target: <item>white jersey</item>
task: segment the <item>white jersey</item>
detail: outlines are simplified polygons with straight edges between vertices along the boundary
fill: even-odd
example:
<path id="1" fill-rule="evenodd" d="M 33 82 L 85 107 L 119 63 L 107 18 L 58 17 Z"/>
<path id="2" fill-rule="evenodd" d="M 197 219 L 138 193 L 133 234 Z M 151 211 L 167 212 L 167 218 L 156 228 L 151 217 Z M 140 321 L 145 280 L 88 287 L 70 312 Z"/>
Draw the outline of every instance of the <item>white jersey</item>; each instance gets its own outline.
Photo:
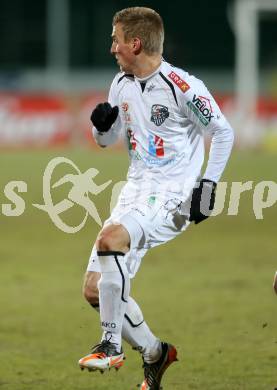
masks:
<path id="1" fill-rule="evenodd" d="M 190 180 L 195 182 L 201 173 L 201 169 L 204 159 L 204 132 L 210 132 L 212 140 L 207 167 L 203 177 L 217 183 L 223 171 L 230 154 L 233 142 L 233 131 L 214 99 L 202 81 L 162 60 L 161 66 L 152 74 L 145 79 L 141 79 L 121 72 L 115 76 L 111 86 L 108 100 L 112 106 L 119 106 L 119 115 L 112 127 L 107 133 L 101 134 L 94 129 L 94 136 L 99 145 L 105 146 L 115 142 L 122 132 L 125 139 L 130 158 L 130 165 L 128 173 L 128 180 L 137 183 L 148 183 L 155 186 L 156 191 L 167 184 L 170 192 L 180 192 L 179 189 L 185 181 Z"/>

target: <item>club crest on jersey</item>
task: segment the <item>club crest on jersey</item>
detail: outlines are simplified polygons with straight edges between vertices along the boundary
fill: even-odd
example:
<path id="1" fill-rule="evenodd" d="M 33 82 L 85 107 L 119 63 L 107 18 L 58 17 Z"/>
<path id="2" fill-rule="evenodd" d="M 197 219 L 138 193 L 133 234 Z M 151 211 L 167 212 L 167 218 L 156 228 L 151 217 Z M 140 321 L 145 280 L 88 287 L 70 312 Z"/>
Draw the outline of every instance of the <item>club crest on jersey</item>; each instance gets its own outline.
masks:
<path id="1" fill-rule="evenodd" d="M 168 107 L 158 104 L 153 104 L 151 110 L 151 121 L 157 125 L 158 126 L 160 126 L 169 116 Z"/>

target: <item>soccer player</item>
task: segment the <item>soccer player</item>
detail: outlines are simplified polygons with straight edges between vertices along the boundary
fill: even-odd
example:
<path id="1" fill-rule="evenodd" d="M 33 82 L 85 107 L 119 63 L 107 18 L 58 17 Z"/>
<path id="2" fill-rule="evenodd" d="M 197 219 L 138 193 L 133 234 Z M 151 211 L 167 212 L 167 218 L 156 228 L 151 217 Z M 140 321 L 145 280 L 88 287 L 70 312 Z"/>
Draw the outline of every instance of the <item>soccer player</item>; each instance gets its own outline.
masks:
<path id="1" fill-rule="evenodd" d="M 160 390 L 162 375 L 169 365 L 176 360 L 177 352 L 173 345 L 159 340 L 150 330 L 137 303 L 130 296 L 130 279 L 134 277 L 147 250 L 172 239 L 186 229 L 191 222 L 199 223 L 208 217 L 214 206 L 216 186 L 224 169 L 233 145 L 233 131 L 203 82 L 181 69 L 174 67 L 162 58 L 164 35 L 163 23 L 159 14 L 150 8 L 140 7 L 130 7 L 117 12 L 113 19 L 112 41 L 111 52 L 115 57 L 120 68 L 111 85 L 108 102 L 98 104 L 91 114 L 94 138 L 100 146 L 105 147 L 115 142 L 121 133 L 125 140 L 130 159 L 127 182 L 120 194 L 117 204 L 98 236 L 90 258 L 84 284 L 84 295 L 91 305 L 100 311 L 101 325 L 103 332 L 102 339 L 92 350 L 90 354 L 79 360 L 79 365 L 83 369 L 104 371 L 113 367 L 117 369 L 123 365 L 124 355 L 122 348 L 122 338 L 142 354 L 144 366 L 144 377 L 140 390 Z M 203 137 L 205 132 L 210 133 L 212 138 L 206 170 L 201 178 L 201 169 L 204 158 L 204 144 Z"/>

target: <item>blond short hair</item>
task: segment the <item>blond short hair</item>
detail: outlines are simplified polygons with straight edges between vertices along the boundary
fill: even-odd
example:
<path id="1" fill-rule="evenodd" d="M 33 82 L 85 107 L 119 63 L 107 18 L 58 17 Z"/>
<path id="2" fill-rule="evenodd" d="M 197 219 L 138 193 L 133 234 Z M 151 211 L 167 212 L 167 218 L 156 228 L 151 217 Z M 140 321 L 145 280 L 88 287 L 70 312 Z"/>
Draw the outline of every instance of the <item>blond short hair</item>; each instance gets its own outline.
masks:
<path id="1" fill-rule="evenodd" d="M 142 44 L 142 48 L 145 53 L 149 55 L 158 54 L 156 53 L 162 54 L 163 50 L 164 34 L 164 29 L 163 22 L 161 16 L 157 12 L 150 8 L 144 7 L 129 7 L 117 12 L 113 18 L 113 27 L 118 23 L 122 23 L 122 28 L 124 33 L 125 41 L 128 41 L 133 38 L 140 38 Z"/>

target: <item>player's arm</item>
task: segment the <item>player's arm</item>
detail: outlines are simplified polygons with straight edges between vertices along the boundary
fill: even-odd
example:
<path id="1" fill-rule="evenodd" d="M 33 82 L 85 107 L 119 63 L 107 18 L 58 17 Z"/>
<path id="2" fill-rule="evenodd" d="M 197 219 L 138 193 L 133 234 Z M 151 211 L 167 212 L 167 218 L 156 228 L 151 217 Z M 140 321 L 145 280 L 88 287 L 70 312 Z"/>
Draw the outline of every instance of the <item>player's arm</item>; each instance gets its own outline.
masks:
<path id="1" fill-rule="evenodd" d="M 205 172 L 198 186 L 193 190 L 191 206 L 190 220 L 199 223 L 209 216 L 214 207 L 216 187 L 219 180 L 225 168 L 231 152 L 234 140 L 234 134 L 230 125 L 220 110 L 214 99 L 202 82 L 197 81 L 195 86 L 191 85 L 191 89 L 185 98 L 185 106 L 186 114 L 191 121 L 203 132 L 207 131 L 211 133 L 212 137 L 208 160 Z"/>
<path id="2" fill-rule="evenodd" d="M 213 99 L 214 110 L 213 117 L 207 129 L 211 134 L 212 138 L 209 152 L 209 156 L 205 172 L 203 178 L 210 180 L 217 183 L 222 175 L 228 160 L 230 156 L 234 141 L 234 133 L 232 128 L 229 123 L 221 112 L 214 100 Z"/>
<path id="3" fill-rule="evenodd" d="M 119 136 L 120 128 L 121 127 L 120 120 L 119 110 L 116 97 L 117 97 L 116 91 L 115 91 L 117 83 L 115 78 L 111 86 L 109 94 L 108 102 L 100 103 L 95 107 L 91 114 L 90 118 L 93 125 L 92 132 L 97 144 L 103 147 L 110 145 L 116 142 Z"/>
<path id="4" fill-rule="evenodd" d="M 118 132 L 113 129 L 113 124 L 117 121 L 119 111 L 118 106 L 111 107 L 113 106 L 108 102 L 98 104 L 92 112 L 91 116 L 91 120 L 93 125 L 93 135 L 98 145 L 104 147 L 114 143 L 118 137 Z"/>

